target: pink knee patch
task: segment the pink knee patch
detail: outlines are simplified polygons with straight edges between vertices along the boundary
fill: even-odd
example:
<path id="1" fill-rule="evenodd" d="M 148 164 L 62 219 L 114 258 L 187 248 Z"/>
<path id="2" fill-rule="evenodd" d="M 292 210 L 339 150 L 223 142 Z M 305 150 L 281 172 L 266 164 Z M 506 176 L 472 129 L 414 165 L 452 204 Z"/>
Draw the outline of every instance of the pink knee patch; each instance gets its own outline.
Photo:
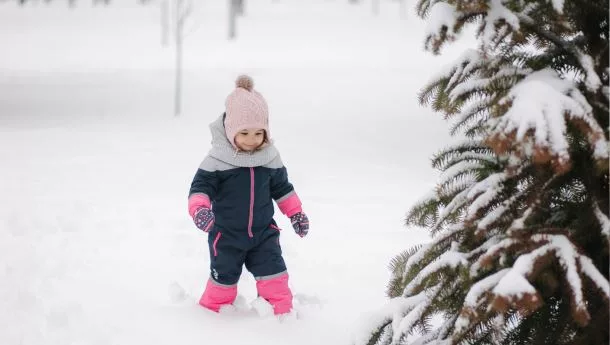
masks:
<path id="1" fill-rule="evenodd" d="M 218 312 L 222 305 L 231 304 L 233 303 L 237 295 L 237 286 L 233 286 L 229 287 L 223 286 L 216 284 L 209 278 L 204 292 L 200 299 L 199 304 L 213 311 Z"/>
<path id="2" fill-rule="evenodd" d="M 257 281 L 256 285 L 259 296 L 267 300 L 273 307 L 276 315 L 290 312 L 292 308 L 292 302 L 293 296 L 288 285 L 288 275 L 287 273 L 271 279 Z"/>

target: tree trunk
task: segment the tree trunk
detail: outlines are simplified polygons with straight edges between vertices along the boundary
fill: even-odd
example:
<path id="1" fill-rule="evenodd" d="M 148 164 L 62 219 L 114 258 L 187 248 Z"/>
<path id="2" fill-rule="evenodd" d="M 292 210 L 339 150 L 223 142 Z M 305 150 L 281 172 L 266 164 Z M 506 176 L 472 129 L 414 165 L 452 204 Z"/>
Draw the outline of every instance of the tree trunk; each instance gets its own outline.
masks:
<path id="1" fill-rule="evenodd" d="M 175 81 L 174 114 L 177 118 L 181 113 L 182 107 L 181 101 L 182 91 L 182 72 L 183 34 L 183 20 L 181 12 L 183 0 L 177 0 L 176 15 L 176 21 L 175 44 L 176 49 L 175 52 Z"/>
<path id="2" fill-rule="evenodd" d="M 237 1 L 239 0 L 229 0 L 229 7 L 230 5 L 229 12 L 229 39 L 231 40 L 236 38 L 236 18 L 238 13 L 237 8 Z"/>
<path id="3" fill-rule="evenodd" d="M 160 4 L 160 10 L 161 32 L 161 42 L 162 46 L 166 46 L 169 44 L 170 26 L 170 15 L 169 0 L 162 0 Z"/>
<path id="4" fill-rule="evenodd" d="M 181 114 L 182 106 L 181 102 L 182 90 L 182 40 L 177 34 L 176 41 L 176 52 L 175 89 L 174 114 L 175 116 L 179 116 Z"/>
<path id="5" fill-rule="evenodd" d="M 244 16 L 245 12 L 245 0 L 235 0 L 236 2 L 236 7 L 237 15 L 242 16 Z"/>
<path id="6" fill-rule="evenodd" d="M 407 5 L 406 0 L 400 0 L 400 16 L 402 19 L 406 19 L 407 17 Z"/>

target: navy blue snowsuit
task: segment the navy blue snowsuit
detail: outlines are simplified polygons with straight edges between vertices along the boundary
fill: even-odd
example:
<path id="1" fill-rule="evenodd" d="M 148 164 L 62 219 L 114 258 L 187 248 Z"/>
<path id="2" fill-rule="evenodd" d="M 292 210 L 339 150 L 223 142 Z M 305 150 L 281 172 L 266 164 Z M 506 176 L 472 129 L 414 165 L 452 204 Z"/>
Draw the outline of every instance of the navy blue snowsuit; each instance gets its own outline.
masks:
<path id="1" fill-rule="evenodd" d="M 266 279 L 285 273 L 286 269 L 279 241 L 280 230 L 273 218 L 274 212 L 273 200 L 280 202 L 294 195 L 294 188 L 288 179 L 287 170 L 283 165 L 278 152 L 272 144 L 252 153 L 236 151 L 226 138 L 223 122 L 223 116 L 209 126 L 213 135 L 212 148 L 201 164 L 192 182 L 189 194 L 189 209 L 197 207 L 201 200 L 209 200 L 215 216 L 215 222 L 209 234 L 208 240 L 211 266 L 211 277 L 218 284 L 229 286 L 237 284 L 244 264 L 248 270 L 258 279 Z"/>

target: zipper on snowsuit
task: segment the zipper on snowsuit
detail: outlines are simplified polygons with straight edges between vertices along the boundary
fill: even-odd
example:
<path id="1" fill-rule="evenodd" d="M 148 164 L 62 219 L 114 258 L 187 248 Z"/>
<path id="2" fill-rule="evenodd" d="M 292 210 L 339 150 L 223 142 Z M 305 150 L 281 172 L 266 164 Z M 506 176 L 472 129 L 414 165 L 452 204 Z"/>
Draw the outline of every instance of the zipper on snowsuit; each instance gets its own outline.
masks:
<path id="1" fill-rule="evenodd" d="M 250 193 L 250 202 L 249 215 L 248 230 L 248 234 L 250 238 L 253 238 L 252 227 L 253 222 L 254 202 L 255 183 L 254 174 L 254 168 L 250 166 L 250 180 L 251 184 Z"/>

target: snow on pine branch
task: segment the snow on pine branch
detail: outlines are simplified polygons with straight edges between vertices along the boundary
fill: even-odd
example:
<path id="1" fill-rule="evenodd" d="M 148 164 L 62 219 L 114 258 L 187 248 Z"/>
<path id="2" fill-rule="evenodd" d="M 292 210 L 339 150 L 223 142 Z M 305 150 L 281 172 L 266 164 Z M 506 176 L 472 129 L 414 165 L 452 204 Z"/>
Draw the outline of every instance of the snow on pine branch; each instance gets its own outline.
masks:
<path id="1" fill-rule="evenodd" d="M 604 293 L 607 298 L 610 298 L 610 284 L 597 268 L 595 266 L 590 258 L 585 256 L 580 255 L 578 259 L 582 272 L 589 277 L 596 286 Z"/>
<path id="2" fill-rule="evenodd" d="M 497 158 L 491 153 L 453 150 L 447 152 L 443 156 L 439 156 L 434 162 L 435 167 L 445 170 L 441 174 L 435 190 L 437 200 L 441 197 L 448 197 L 467 189 L 469 189 L 478 182 L 478 171 L 484 170 L 486 166 L 497 164 Z"/>
<path id="3" fill-rule="evenodd" d="M 436 190 L 438 194 L 439 198 L 449 199 L 465 191 L 478 182 L 478 178 L 471 173 L 459 177 L 459 178 L 454 181 L 450 183 L 443 185 L 439 185 Z"/>
<path id="4" fill-rule="evenodd" d="M 479 171 L 485 168 L 483 161 L 495 162 L 495 157 L 491 154 L 485 154 L 485 150 L 490 150 L 482 146 L 477 142 L 469 140 L 458 144 L 451 149 L 437 156 L 433 164 L 438 168 L 445 169 L 439 178 L 438 187 L 417 203 L 418 207 L 423 207 L 427 204 L 439 201 L 441 197 L 446 197 L 448 193 L 457 193 L 446 206 L 438 205 L 438 216 L 433 227 L 435 229 L 440 229 L 449 216 L 460 210 L 469 200 L 468 196 L 472 188 L 477 186 L 476 177 Z M 461 152 L 461 149 L 468 149 L 468 151 Z"/>
<path id="5" fill-rule="evenodd" d="M 519 256 L 512 266 L 501 270 L 475 283 L 469 290 L 465 298 L 463 306 L 472 313 L 462 313 L 456 321 L 454 334 L 466 330 L 470 324 L 469 316 L 484 304 L 487 293 L 512 301 L 519 300 L 526 297 L 536 304 L 541 302 L 537 291 L 528 279 L 533 272 L 537 261 L 541 258 L 550 254 L 556 258 L 566 274 L 566 279 L 571 291 L 573 312 L 589 318 L 583 287 L 582 275 L 588 276 L 606 297 L 610 297 L 610 285 L 605 278 L 597 269 L 589 258 L 580 254 L 569 239 L 562 235 L 539 234 L 532 236 L 531 241 L 543 244 L 531 252 Z M 456 267 L 464 262 L 466 255 L 452 251 L 444 254 L 436 261 L 424 268 L 404 291 L 424 280 L 420 277 L 425 277 L 437 271 L 442 267 Z M 412 308 L 398 324 L 405 327 L 393 327 L 395 341 L 412 329 L 415 321 L 427 307 L 427 299 L 419 302 L 418 306 Z M 515 240 L 507 239 L 494 246 L 492 240 L 488 246 L 488 252 L 501 247 L 505 248 L 513 244 Z M 477 272 L 471 271 L 471 275 L 475 276 Z"/>
<path id="6" fill-rule="evenodd" d="M 485 153 L 481 153 L 468 151 L 466 152 L 460 152 L 455 154 L 455 156 L 448 160 L 444 165 L 447 166 L 451 166 L 455 164 L 459 161 L 473 161 L 484 162 L 490 164 L 497 164 L 497 158 L 493 154 Z"/>
<path id="7" fill-rule="evenodd" d="M 451 134 L 454 135 L 461 129 L 472 124 L 473 122 L 482 120 L 480 118 L 486 117 L 489 113 L 491 98 L 492 97 L 485 96 L 470 100 L 461 107 L 460 111 L 453 124 L 451 128 Z"/>
<path id="8" fill-rule="evenodd" d="M 488 252 L 489 249 L 496 245 L 500 242 L 500 237 L 496 235 L 489 238 L 482 244 L 478 247 L 468 253 L 467 258 L 471 259 L 484 253 Z M 476 274 L 471 271 L 470 275 L 474 275 Z M 472 270 L 472 265 L 471 268 Z"/>
<path id="9" fill-rule="evenodd" d="M 397 297 L 390 300 L 386 305 L 375 312 L 367 314 L 359 320 L 360 326 L 356 327 L 356 331 L 352 337 L 352 344 L 357 345 L 364 345 L 368 344 L 372 334 L 384 327 L 391 327 L 392 340 L 391 344 L 402 344 L 402 338 L 412 333 L 414 327 L 421 319 L 423 315 L 428 309 L 442 289 L 441 285 L 437 285 L 423 291 L 414 296 L 406 297 Z M 425 334 L 416 339 L 416 343 L 428 344 L 420 340 L 430 339 L 430 335 L 440 336 L 444 336 L 448 334 L 455 319 L 452 317 L 434 331 Z"/>
<path id="10" fill-rule="evenodd" d="M 403 316 L 407 314 L 427 299 L 426 290 L 414 296 L 406 297 L 399 297 L 393 298 L 383 307 L 374 312 L 369 313 L 363 317 L 359 319 L 360 327 L 355 327 L 356 331 L 353 335 L 352 341 L 354 345 L 364 345 L 368 344 L 371 334 L 387 323 L 396 320 L 401 320 Z"/>
<path id="11" fill-rule="evenodd" d="M 445 2 L 435 2 L 431 8 L 426 23 L 427 24 L 425 32 L 426 42 L 425 48 L 436 52 L 441 43 L 447 40 L 455 40 L 460 33 L 454 29 L 461 27 L 458 23 L 463 19 L 462 17 L 466 14 L 464 10 L 459 10 L 452 4 Z M 518 30 L 520 26 L 519 19 L 515 13 L 503 5 L 503 0 L 487 0 L 488 9 L 485 16 L 482 17 L 482 29 L 480 33 L 483 43 L 484 51 L 492 47 L 495 38 L 502 37 L 509 30 Z M 496 27 L 498 24 L 502 26 L 499 30 L 499 35 Z M 561 0 L 552 0 L 555 1 L 563 1 Z"/>
<path id="12" fill-rule="evenodd" d="M 479 210 L 489 205 L 498 195 L 503 190 L 504 182 L 508 179 L 508 175 L 504 172 L 500 173 L 496 173 L 492 174 L 483 180 L 471 187 L 467 197 L 471 200 L 473 200 L 468 208 L 466 216 L 467 219 L 473 219 Z"/>
<path id="13" fill-rule="evenodd" d="M 449 216 L 459 211 L 464 206 L 469 203 L 466 213 L 466 219 L 473 219 L 479 210 L 489 205 L 496 198 L 503 188 L 503 183 L 510 177 L 504 172 L 500 173 L 495 173 L 478 182 L 471 184 L 467 188 L 456 195 L 451 202 L 439 211 L 439 216 L 435 227 L 439 227 Z M 462 166 L 467 166 L 466 161 Z"/>
<path id="14" fill-rule="evenodd" d="M 594 211 L 597 219 L 600 224 L 602 229 L 601 230 L 602 234 L 606 236 L 606 237 L 610 237 L 610 219 L 603 213 L 599 207 L 599 205 L 595 204 L 595 209 Z"/>
<path id="15" fill-rule="evenodd" d="M 445 66 L 432 76 L 427 84 L 435 83 L 439 80 L 444 79 L 449 79 L 447 88 L 451 87 L 457 82 L 462 79 L 462 76 L 468 75 L 485 64 L 486 63 L 483 59 L 480 52 L 474 49 L 467 49 L 454 61 L 450 64 Z"/>
<path id="16" fill-rule="evenodd" d="M 520 26 L 518 18 L 516 14 L 503 5 L 503 0 L 491 0 L 487 2 L 489 8 L 484 20 L 484 29 L 482 32 L 483 49 L 487 51 L 491 49 L 494 43 L 494 39 L 498 36 L 496 32 L 496 24 L 508 25 L 513 30 L 518 30 Z"/>
<path id="17" fill-rule="evenodd" d="M 514 219 L 512 223 L 507 232 L 510 236 L 516 232 L 525 228 L 525 223 L 527 219 L 531 216 L 534 211 L 534 206 L 529 206 L 523 213 L 521 217 Z"/>
<path id="18" fill-rule="evenodd" d="M 561 14 L 563 13 L 564 1 L 566 0 L 551 0 L 553 7 L 559 14 Z"/>
<path id="19" fill-rule="evenodd" d="M 409 275 L 410 270 L 414 268 L 414 266 L 422 262 L 427 254 L 433 249 L 439 247 L 441 243 L 446 241 L 464 229 L 460 226 L 453 225 L 449 227 L 444 233 L 436 238 L 431 242 L 424 245 L 412 255 L 407 259 L 403 272 L 405 278 L 408 273 Z"/>
<path id="20" fill-rule="evenodd" d="M 439 210 L 439 214 L 437 222 L 434 226 L 435 229 L 439 228 L 446 221 L 448 217 L 461 209 L 469 201 L 468 196 L 470 189 L 468 188 L 457 194 L 451 201 L 448 205 Z"/>
<path id="21" fill-rule="evenodd" d="M 468 79 L 461 82 L 453 87 L 449 95 L 452 102 L 454 102 L 459 98 L 478 90 L 485 90 L 494 82 L 500 79 L 521 76 L 525 76 L 531 73 L 531 69 L 525 69 L 517 67 L 511 67 L 505 66 L 501 68 L 490 77 L 481 77 L 479 73 L 476 73 Z"/>
<path id="22" fill-rule="evenodd" d="M 578 53 L 577 57 L 582 68 L 583 68 L 585 76 L 585 85 L 590 91 L 595 92 L 602 86 L 602 82 L 595 70 L 595 64 L 593 58 L 589 55 L 579 50 L 578 49 Z M 564 1 L 562 0 L 553 0 L 556 1 Z"/>
<path id="23" fill-rule="evenodd" d="M 533 272 L 537 263 L 543 256 L 553 255 L 566 273 L 566 279 L 572 295 L 574 311 L 582 315 L 588 315 L 583 288 L 582 275 L 587 276 L 604 294 L 606 298 L 610 298 L 610 284 L 593 264 L 590 258 L 580 254 L 578 250 L 566 236 L 560 235 L 537 234 L 530 237 L 531 243 L 541 243 L 539 247 L 525 254 L 520 255 L 511 267 L 506 271 L 491 290 L 493 294 L 510 300 L 518 300 L 527 295 L 536 297 L 536 290 L 530 283 L 528 279 Z M 490 247 L 487 253 L 478 258 L 471 268 L 470 273 L 474 278 L 479 272 L 481 263 L 490 259 L 507 250 L 507 248 L 518 243 L 518 239 L 508 238 Z M 471 303 L 475 297 L 480 295 L 480 290 L 472 291 L 471 299 L 467 300 Z M 490 280 L 476 287 L 489 286 Z"/>
<path id="24" fill-rule="evenodd" d="M 499 271 L 475 283 L 469 290 L 465 298 L 463 307 L 472 312 L 478 308 L 478 305 L 483 297 L 495 286 L 499 283 L 502 278 L 511 270 L 507 268 Z M 467 314 L 462 313 L 455 322 L 455 332 L 460 333 L 467 329 L 470 323 L 470 321 Z"/>
<path id="25" fill-rule="evenodd" d="M 469 139 L 467 140 L 462 140 L 443 150 L 434 156 L 432 162 L 433 167 L 442 171 L 446 170 L 451 166 L 462 160 L 494 161 L 496 161 L 496 157 L 491 148 L 483 145 L 480 140 L 475 140 Z M 473 155 L 478 155 L 479 159 Z M 466 157 L 467 155 L 471 155 L 471 157 Z M 485 155 L 489 158 L 484 158 Z"/>
<path id="26" fill-rule="evenodd" d="M 457 318 L 457 316 L 453 316 L 448 319 L 441 325 L 435 329 L 432 330 L 423 335 L 419 338 L 413 341 L 410 345 L 451 345 L 451 339 L 446 338 L 450 333 Z"/>
<path id="27" fill-rule="evenodd" d="M 416 201 L 414 205 L 426 204 L 431 202 L 435 202 L 439 200 L 439 198 L 434 188 L 430 188 L 430 190 Z"/>
<path id="28" fill-rule="evenodd" d="M 451 250 L 444 253 L 438 257 L 438 259 L 432 262 L 422 269 L 407 285 L 404 290 L 406 295 L 412 294 L 417 287 L 422 284 L 424 280 L 434 273 L 444 268 L 449 268 L 454 269 L 459 266 L 469 264 L 464 253 Z"/>
<path id="29" fill-rule="evenodd" d="M 465 298 L 464 303 L 464 307 L 469 307 L 476 308 L 479 301 L 482 295 L 498 284 L 500 281 L 510 270 L 509 268 L 505 268 L 479 281 L 472 286 L 469 290 Z"/>
<path id="30" fill-rule="evenodd" d="M 607 85 L 603 85 L 602 88 L 602 93 L 606 99 L 606 100 L 610 100 L 610 87 Z M 606 75 L 610 75 L 610 67 L 609 67 L 605 69 L 605 73 Z"/>
<path id="31" fill-rule="evenodd" d="M 512 267 L 498 282 L 492 290 L 494 294 L 506 297 L 510 299 L 516 298 L 519 299 L 526 294 L 535 294 L 536 292 L 535 288 L 530 284 L 526 277 L 526 275 L 532 271 L 534 266 L 534 262 L 541 257 L 546 254 L 551 247 L 549 245 L 545 245 L 525 255 L 520 256 L 515 262 Z"/>
<path id="32" fill-rule="evenodd" d="M 572 287 L 572 291 L 577 308 L 581 308 L 586 310 L 586 306 L 584 302 L 582 291 L 582 283 L 577 269 L 576 260 L 580 255 L 570 241 L 564 235 L 554 235 L 550 236 L 546 235 L 535 235 L 531 237 L 535 242 L 537 239 L 544 240 L 549 239 L 549 244 L 542 247 L 549 246 L 548 251 L 553 250 L 559 262 L 566 272 L 566 277 L 568 282 Z"/>
<path id="33" fill-rule="evenodd" d="M 505 200 L 499 205 L 492 210 L 487 213 L 484 217 L 480 219 L 477 225 L 477 229 L 485 229 L 492 224 L 502 217 L 519 199 L 523 194 L 523 190 L 513 195 L 508 199 Z"/>
<path id="34" fill-rule="evenodd" d="M 432 302 L 434 298 L 428 297 L 425 302 L 423 302 L 418 305 L 406 315 L 401 319 L 396 318 L 392 324 L 393 331 L 392 344 L 399 344 L 400 339 L 405 335 L 407 335 L 412 332 L 413 328 L 423 315 Z M 438 293 L 438 289 L 434 292 Z"/>
<path id="35" fill-rule="evenodd" d="M 486 253 L 480 257 L 471 265 L 470 272 L 470 276 L 476 276 L 479 272 L 483 266 L 484 262 L 491 258 L 498 256 L 499 253 L 506 252 L 507 248 L 511 247 L 518 243 L 517 239 L 511 238 L 505 238 L 498 242 L 499 243 L 494 244 L 488 248 Z"/>
<path id="36" fill-rule="evenodd" d="M 457 23 L 459 16 L 454 6 L 445 2 L 438 2 L 433 4 L 430 10 L 429 15 L 426 21 L 426 27 L 425 31 L 426 37 L 426 42 L 425 49 L 435 51 L 434 45 L 436 46 L 445 39 L 454 40 L 457 38 L 457 33 L 454 29 Z"/>
<path id="37" fill-rule="evenodd" d="M 516 142 L 522 142 L 530 130 L 534 132 L 533 140 L 536 148 L 549 149 L 552 154 L 564 162 L 569 160 L 568 150 L 569 146 L 566 136 L 566 115 L 573 119 L 583 120 L 591 128 L 593 133 L 589 136 L 595 151 L 595 158 L 608 158 L 607 142 L 604 137 L 602 129 L 592 116 L 591 107 L 584 97 L 572 82 L 561 78 L 553 69 L 547 68 L 531 74 L 515 85 L 509 93 L 500 101 L 501 105 L 505 104 L 510 106 L 509 110 L 502 116 L 496 119 L 489 120 L 494 132 L 501 137 L 509 137 L 511 133 L 516 133 Z"/>
<path id="38" fill-rule="evenodd" d="M 470 173 L 477 170 L 484 168 L 482 164 L 478 162 L 466 161 L 460 161 L 455 164 L 449 167 L 443 172 L 439 178 L 439 184 L 444 185 L 452 181 L 458 176 Z"/>

